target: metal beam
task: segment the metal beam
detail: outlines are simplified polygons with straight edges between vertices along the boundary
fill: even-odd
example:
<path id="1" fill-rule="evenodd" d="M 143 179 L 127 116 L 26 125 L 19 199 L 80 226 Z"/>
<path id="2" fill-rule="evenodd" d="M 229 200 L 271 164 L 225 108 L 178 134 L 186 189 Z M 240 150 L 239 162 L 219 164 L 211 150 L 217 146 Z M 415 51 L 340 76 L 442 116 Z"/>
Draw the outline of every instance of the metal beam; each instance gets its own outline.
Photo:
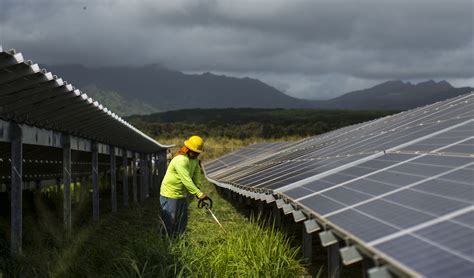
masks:
<path id="1" fill-rule="evenodd" d="M 111 202 L 112 212 L 117 212 L 117 190 L 116 185 L 117 187 L 116 180 L 117 176 L 116 169 L 116 163 L 115 148 L 114 146 L 110 146 L 110 151 L 111 171 Z"/>
<path id="2" fill-rule="evenodd" d="M 92 176 L 93 198 L 93 220 L 95 221 L 99 221 L 100 208 L 99 203 L 99 186 L 98 181 L 99 177 L 98 158 L 98 144 L 96 140 L 92 141 Z M 82 188 L 82 183 L 81 186 Z"/>
<path id="3" fill-rule="evenodd" d="M 338 278 L 340 277 L 341 269 L 340 258 L 339 247 L 339 243 L 335 243 L 327 247 L 328 253 L 328 277 L 331 278 Z"/>
<path id="4" fill-rule="evenodd" d="M 71 152 L 70 135 L 65 134 L 62 138 L 63 152 L 63 187 L 64 185 L 63 194 L 63 218 L 64 224 L 66 231 L 70 232 L 72 223 L 71 216 L 71 196 L 70 192 L 71 178 Z"/>
<path id="5" fill-rule="evenodd" d="M 302 253 L 305 264 L 307 264 L 311 267 L 309 268 L 312 269 L 312 252 L 313 246 L 312 248 L 313 240 L 313 234 L 307 232 L 307 231 L 304 225 L 302 227 Z"/>
<path id="6" fill-rule="evenodd" d="M 12 256 L 17 256 L 21 254 L 22 248 L 22 130 L 20 125 L 14 123 L 10 125 L 11 145 L 11 238 L 10 251 Z"/>
<path id="7" fill-rule="evenodd" d="M 123 195 L 124 207 L 127 208 L 128 208 L 129 204 L 129 196 L 128 181 L 129 177 L 128 172 L 128 162 L 127 153 L 126 149 L 123 149 L 123 153 L 122 157 L 123 161 Z"/>
<path id="8" fill-rule="evenodd" d="M 137 183 L 138 178 L 137 175 L 137 168 L 136 161 L 137 163 L 136 154 L 137 153 L 133 153 L 132 158 L 132 163 L 131 167 L 132 173 L 132 179 L 133 195 L 133 199 L 134 203 L 136 203 L 138 202 Z"/>
<path id="9" fill-rule="evenodd" d="M 140 202 L 142 202 L 145 200 L 146 196 L 146 186 L 147 181 L 146 170 L 145 154 L 141 153 L 140 154 L 140 170 L 139 168 L 140 176 Z"/>

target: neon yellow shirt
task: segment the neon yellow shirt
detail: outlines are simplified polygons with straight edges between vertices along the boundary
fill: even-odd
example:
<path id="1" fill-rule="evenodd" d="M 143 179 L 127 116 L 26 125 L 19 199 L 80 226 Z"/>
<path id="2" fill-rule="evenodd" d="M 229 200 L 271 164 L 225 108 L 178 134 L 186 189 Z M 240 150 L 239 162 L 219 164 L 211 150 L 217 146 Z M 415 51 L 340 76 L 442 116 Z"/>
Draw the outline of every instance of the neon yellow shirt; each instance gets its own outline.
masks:
<path id="1" fill-rule="evenodd" d="M 197 196 L 199 199 L 203 194 L 197 186 L 201 186 L 202 182 L 201 172 L 198 159 L 189 159 L 187 155 L 178 155 L 171 160 L 162 183 L 160 191 L 160 195 L 170 198 L 183 198 L 187 197 L 188 193 Z"/>

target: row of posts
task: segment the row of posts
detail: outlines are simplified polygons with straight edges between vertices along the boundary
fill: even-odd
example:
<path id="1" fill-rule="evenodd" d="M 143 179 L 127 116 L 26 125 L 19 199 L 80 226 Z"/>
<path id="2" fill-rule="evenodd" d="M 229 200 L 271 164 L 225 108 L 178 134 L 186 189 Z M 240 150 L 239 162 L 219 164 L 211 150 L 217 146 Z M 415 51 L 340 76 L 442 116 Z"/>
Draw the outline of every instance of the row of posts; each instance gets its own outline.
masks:
<path id="1" fill-rule="evenodd" d="M 274 202 L 270 204 L 267 204 L 263 201 L 254 201 L 249 198 L 227 189 L 221 189 L 223 194 L 230 200 L 242 204 L 253 207 L 256 206 L 259 213 L 270 213 L 276 227 L 283 227 L 283 221 L 287 221 L 288 219 L 283 220 L 283 214 Z M 314 233 L 308 233 L 304 225 L 301 225 L 302 232 L 301 243 L 301 249 L 304 261 L 309 267 L 313 277 L 317 276 L 318 269 L 315 269 L 316 266 L 312 265 L 313 259 L 313 252 L 316 245 L 313 241 Z M 341 277 L 341 258 L 339 250 L 341 248 L 337 242 L 326 247 L 327 249 L 327 266 L 326 270 L 328 277 L 333 278 Z M 364 261 L 363 269 L 361 277 L 365 277 L 366 273 L 366 266 Z M 292 231 L 296 233 L 300 231 Z"/>
<path id="2" fill-rule="evenodd" d="M 11 255 L 16 256 L 21 253 L 22 247 L 22 195 L 23 185 L 22 176 L 23 149 L 22 140 L 23 136 L 21 126 L 15 123 L 11 123 L 11 189 L 10 193 L 11 197 Z M 167 165 L 166 160 L 166 150 L 163 150 L 158 153 L 154 154 L 139 153 L 139 182 L 138 180 L 136 164 L 136 153 L 133 153 L 131 163 L 133 198 L 133 202 L 144 201 L 150 194 L 150 186 L 160 184 L 166 170 Z M 70 190 L 71 178 L 71 140 L 69 135 L 64 135 L 62 140 L 63 154 L 63 182 L 64 186 L 63 195 L 63 217 L 65 229 L 68 233 L 71 229 L 72 222 L 71 213 L 71 194 Z M 100 212 L 99 199 L 99 163 L 98 142 L 93 139 L 91 152 L 92 156 L 91 163 L 92 194 L 93 220 L 99 221 Z M 117 212 L 117 172 L 116 163 L 115 146 L 110 146 L 111 206 L 113 213 Z M 123 177 L 123 200 L 125 209 L 129 206 L 129 174 L 128 176 L 129 163 L 127 155 L 127 149 L 122 149 Z M 140 192 L 138 192 L 138 181 L 140 185 Z M 155 163 L 153 168 L 153 159 Z"/>

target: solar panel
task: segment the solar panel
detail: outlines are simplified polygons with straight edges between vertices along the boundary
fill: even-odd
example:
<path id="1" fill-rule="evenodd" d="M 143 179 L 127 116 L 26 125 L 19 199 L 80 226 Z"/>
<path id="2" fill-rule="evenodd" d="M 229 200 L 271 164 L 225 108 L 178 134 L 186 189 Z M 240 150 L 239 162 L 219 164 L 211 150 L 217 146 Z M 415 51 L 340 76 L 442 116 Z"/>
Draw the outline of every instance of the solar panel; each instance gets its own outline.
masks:
<path id="1" fill-rule="evenodd" d="M 265 189 L 267 193 L 271 193 L 282 198 L 294 206 L 357 242 L 364 248 L 368 248 L 407 273 L 433 277 L 472 277 L 474 273 L 474 189 L 474 92 L 470 94 L 369 122 L 345 128 L 301 141 L 268 155 L 241 160 L 231 168 L 221 168 L 218 173 L 208 172 L 208 178 L 226 184 L 234 185 L 249 191 Z"/>
<path id="2" fill-rule="evenodd" d="M 45 69 L 40 68 L 38 64 L 23 60 L 22 54 L 12 50 L 5 50 L 0 46 L 0 126 L 5 125 L 11 121 L 30 126 L 63 132 L 84 138 L 94 138 L 100 142 L 148 153 L 162 150 L 171 146 L 160 144 L 134 127 L 111 111 L 65 81 Z M 0 133 L 0 141 L 7 141 L 2 137 Z"/>
<path id="3" fill-rule="evenodd" d="M 275 152 L 279 149 L 290 144 L 291 143 L 285 142 L 272 142 L 270 143 L 256 143 L 231 153 L 205 163 L 205 168 L 207 173 L 217 172 L 219 170 L 236 165 L 246 160 L 251 159 L 257 156 L 266 154 L 270 154 Z"/>
<path id="4" fill-rule="evenodd" d="M 400 114 L 409 114 L 390 117 L 395 119 L 385 119 L 354 127 L 352 131 L 345 131 L 342 138 L 339 132 L 332 136 L 326 137 L 326 141 L 319 138 L 308 140 L 302 144 L 282 151 L 274 156 L 255 162 L 251 165 L 252 171 L 246 171 L 244 175 L 238 175 L 239 169 L 233 169 L 229 172 L 221 172 L 217 179 L 245 186 L 267 187 L 267 183 L 255 184 L 245 184 L 255 174 L 264 180 L 269 181 L 262 173 L 263 169 L 275 168 L 272 173 L 271 185 L 273 189 L 290 183 L 286 178 L 290 171 L 291 183 L 313 176 L 319 172 L 324 172 L 329 168 L 334 168 L 371 155 L 384 150 L 430 135 L 437 130 L 450 127 L 465 120 L 472 108 L 472 102 L 466 102 L 462 97 L 449 103 L 436 105 L 430 109 L 419 109 L 415 112 L 406 112 Z M 448 108 L 460 112 L 453 119 L 443 120 L 435 120 L 453 114 Z M 276 183 L 279 169 L 281 168 L 282 184 Z M 242 163 L 241 168 L 250 165 Z M 246 177 L 239 181 L 238 177 Z M 283 165 L 276 169 L 277 165 Z M 232 178 L 226 176 L 231 174 Z M 299 163 L 289 163 L 295 161 Z M 427 115 L 433 116 L 428 118 Z M 427 114 L 423 116 L 419 114 Z"/>

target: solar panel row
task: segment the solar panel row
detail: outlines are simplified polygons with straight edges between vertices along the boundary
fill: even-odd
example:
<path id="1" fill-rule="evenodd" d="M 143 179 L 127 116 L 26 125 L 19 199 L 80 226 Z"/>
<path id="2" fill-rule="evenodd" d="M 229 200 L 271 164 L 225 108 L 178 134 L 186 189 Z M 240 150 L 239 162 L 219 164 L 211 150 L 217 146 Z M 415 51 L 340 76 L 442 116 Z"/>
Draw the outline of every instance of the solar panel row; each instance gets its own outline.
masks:
<path id="1" fill-rule="evenodd" d="M 474 93 L 377 120 L 345 128 L 298 142 L 271 154 L 241 160 L 230 168 L 222 167 L 217 171 L 207 171 L 207 176 L 222 185 L 253 191 L 263 190 L 304 210 L 308 217 L 314 217 L 348 236 L 364 248 L 369 248 L 388 261 L 401 266 L 408 272 L 431 277 L 472 277 L 474 273 L 474 182 Z M 284 206 L 278 203 L 290 213 L 293 208 Z"/>

